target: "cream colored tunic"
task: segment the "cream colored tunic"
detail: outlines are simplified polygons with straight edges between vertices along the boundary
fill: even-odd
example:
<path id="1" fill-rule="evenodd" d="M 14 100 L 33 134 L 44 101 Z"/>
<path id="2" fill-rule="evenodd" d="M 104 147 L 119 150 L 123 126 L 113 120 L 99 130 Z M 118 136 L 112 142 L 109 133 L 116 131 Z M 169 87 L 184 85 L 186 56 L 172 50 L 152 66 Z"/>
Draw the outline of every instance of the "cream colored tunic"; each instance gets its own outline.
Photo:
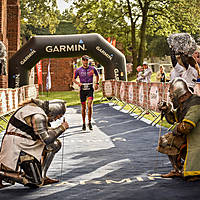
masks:
<path id="1" fill-rule="evenodd" d="M 40 161 L 41 157 L 45 144 L 40 140 L 35 141 L 31 139 L 31 137 L 31 136 L 15 127 L 11 124 L 9 122 L 7 132 L 14 132 L 19 133 L 26 136 L 30 138 L 30 139 L 24 138 L 18 136 L 10 135 L 5 135 L 2 141 L 0 156 L 0 165 L 1 163 L 10 168 L 14 170 L 16 170 L 18 158 L 19 158 L 20 153 L 22 150 L 27 153 L 33 156 L 39 161 Z M 16 112 L 15 117 L 25 123 L 26 123 L 24 119 L 26 117 L 36 114 L 41 114 L 45 116 L 46 116 L 45 112 L 39 107 L 34 106 L 30 105 L 26 105 Z"/>

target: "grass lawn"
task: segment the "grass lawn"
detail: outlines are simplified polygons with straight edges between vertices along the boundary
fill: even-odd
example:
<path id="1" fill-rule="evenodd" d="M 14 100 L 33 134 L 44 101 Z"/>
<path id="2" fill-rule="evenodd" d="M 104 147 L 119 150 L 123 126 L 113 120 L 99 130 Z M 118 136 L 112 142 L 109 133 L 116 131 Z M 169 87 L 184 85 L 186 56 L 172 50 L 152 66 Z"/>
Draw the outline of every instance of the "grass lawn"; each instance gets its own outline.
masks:
<path id="1" fill-rule="evenodd" d="M 80 102 L 79 91 L 61 91 L 57 92 L 50 92 L 47 94 L 46 92 L 42 93 L 39 94 L 39 99 L 44 100 L 61 99 L 65 100 L 67 102 L 66 104 L 67 106 L 80 105 Z M 100 103 L 100 101 L 102 97 L 102 91 L 95 91 L 94 94 L 94 104 L 96 104 Z"/>

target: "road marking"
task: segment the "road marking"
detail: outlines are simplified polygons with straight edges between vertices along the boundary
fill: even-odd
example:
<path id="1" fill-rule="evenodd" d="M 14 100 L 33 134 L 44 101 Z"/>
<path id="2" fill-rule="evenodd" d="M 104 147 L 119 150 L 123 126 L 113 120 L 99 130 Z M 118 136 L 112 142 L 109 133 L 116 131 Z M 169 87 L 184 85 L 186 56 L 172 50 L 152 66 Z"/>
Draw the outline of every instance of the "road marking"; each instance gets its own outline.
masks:
<path id="1" fill-rule="evenodd" d="M 109 180 L 104 181 L 108 184 L 115 183 L 119 183 L 117 184 L 122 183 L 130 183 L 133 181 L 129 178 L 125 178 L 127 179 L 118 180 L 120 181 L 110 180 Z"/>
<path id="2" fill-rule="evenodd" d="M 154 180 L 156 179 L 153 177 L 148 176 L 148 179 L 153 181 Z"/>
<path id="3" fill-rule="evenodd" d="M 80 180 L 80 185 L 85 185 L 87 181 L 88 180 L 82 180 L 81 182 Z"/>
<path id="4" fill-rule="evenodd" d="M 125 138 L 117 137 L 115 138 L 113 138 L 112 141 L 123 141 L 123 142 L 127 140 Z"/>
<path id="5" fill-rule="evenodd" d="M 145 180 L 141 177 L 136 177 L 136 178 L 140 183 L 140 181 L 144 181 Z"/>
<path id="6" fill-rule="evenodd" d="M 102 121 L 98 121 L 98 123 L 108 123 L 108 121 L 104 120 L 100 120 Z"/>
<path id="7" fill-rule="evenodd" d="M 71 182 L 65 181 L 61 183 L 54 185 L 55 186 L 60 186 L 67 185 L 72 187 L 74 186 L 81 185 L 92 184 L 97 185 L 106 183 L 107 184 L 122 184 L 136 182 L 145 182 L 149 180 L 152 181 L 156 181 L 156 179 L 171 180 L 171 178 L 163 178 L 159 176 L 158 175 L 160 174 L 155 174 L 156 176 L 149 175 L 145 176 L 136 176 L 131 178 L 119 179 L 111 180 L 113 179 L 101 180 L 82 180 L 75 182 Z"/>
<path id="8" fill-rule="evenodd" d="M 58 184 L 54 185 L 56 186 L 60 186 L 64 185 L 73 186 L 71 187 L 78 185 L 75 183 L 71 183 L 67 181 L 63 181 L 65 182 L 62 182 Z"/>

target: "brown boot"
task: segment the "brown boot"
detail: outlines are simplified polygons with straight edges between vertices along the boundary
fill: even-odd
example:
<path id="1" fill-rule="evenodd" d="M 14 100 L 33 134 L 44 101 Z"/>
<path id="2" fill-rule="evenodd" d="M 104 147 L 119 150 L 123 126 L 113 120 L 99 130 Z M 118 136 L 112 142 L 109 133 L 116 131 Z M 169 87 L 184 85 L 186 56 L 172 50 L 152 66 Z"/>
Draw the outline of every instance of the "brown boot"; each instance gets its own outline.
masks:
<path id="1" fill-rule="evenodd" d="M 43 185 L 45 185 L 57 183 L 60 181 L 56 179 L 51 179 L 47 177 L 44 179 Z"/>
<path id="2" fill-rule="evenodd" d="M 173 170 L 171 171 L 167 174 L 160 175 L 162 176 L 160 177 L 167 178 L 180 177 L 182 177 L 182 174 L 180 172 Z"/>

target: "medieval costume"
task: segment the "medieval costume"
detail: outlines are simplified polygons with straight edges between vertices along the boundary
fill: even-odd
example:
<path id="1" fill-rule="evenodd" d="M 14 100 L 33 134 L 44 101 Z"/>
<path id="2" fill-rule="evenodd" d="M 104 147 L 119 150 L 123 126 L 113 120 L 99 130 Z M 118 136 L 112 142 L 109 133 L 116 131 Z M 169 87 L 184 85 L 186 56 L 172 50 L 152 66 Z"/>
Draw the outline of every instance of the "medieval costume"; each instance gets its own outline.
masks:
<path id="1" fill-rule="evenodd" d="M 63 116 L 66 110 L 65 102 L 61 100 L 54 100 L 48 101 L 34 100 L 21 107 L 12 115 L 8 123 L 6 131 L 2 141 L 0 155 L 0 183 L 3 181 L 9 182 L 13 184 L 16 182 L 29 186 L 33 187 L 46 184 L 58 182 L 57 180 L 49 179 L 46 175 L 48 169 L 56 153 L 60 150 L 61 146 L 61 142 L 57 139 L 68 127 L 67 122 L 63 122 L 61 125 L 54 129 L 50 128 L 49 123 L 50 122 L 59 118 Z M 9 175 L 9 177 L 5 176 Z"/>
<path id="2" fill-rule="evenodd" d="M 160 152 L 168 155 L 174 169 L 174 170 L 167 174 L 162 176 L 167 178 L 168 177 L 182 176 L 190 180 L 197 180 L 200 173 L 200 111 L 199 113 L 200 105 L 200 97 L 191 93 L 187 86 L 187 84 L 184 79 L 180 78 L 175 78 L 170 85 L 170 98 L 176 111 L 172 111 L 172 106 L 164 104 L 160 104 L 159 108 L 164 114 L 167 121 L 172 124 L 176 122 L 177 124 L 172 133 L 168 133 L 160 137 L 158 146 L 157 150 Z"/>

